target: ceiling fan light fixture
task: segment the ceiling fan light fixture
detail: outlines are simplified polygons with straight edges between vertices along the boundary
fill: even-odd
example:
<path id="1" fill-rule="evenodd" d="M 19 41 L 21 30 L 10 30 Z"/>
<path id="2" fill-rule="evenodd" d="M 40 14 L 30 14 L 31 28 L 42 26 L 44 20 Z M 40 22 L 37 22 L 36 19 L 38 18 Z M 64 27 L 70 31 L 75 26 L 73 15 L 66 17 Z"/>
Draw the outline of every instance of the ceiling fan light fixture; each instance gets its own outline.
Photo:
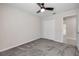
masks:
<path id="1" fill-rule="evenodd" d="M 46 10 L 51 11 L 53 11 L 54 8 L 52 7 L 45 7 L 45 4 L 43 3 L 37 3 L 37 4 L 40 8 L 41 9 L 36 12 L 39 13 L 41 12 L 42 13 L 46 11 Z"/>
<path id="2" fill-rule="evenodd" d="M 43 8 L 42 7 L 41 12 L 44 12 L 46 10 Z"/>

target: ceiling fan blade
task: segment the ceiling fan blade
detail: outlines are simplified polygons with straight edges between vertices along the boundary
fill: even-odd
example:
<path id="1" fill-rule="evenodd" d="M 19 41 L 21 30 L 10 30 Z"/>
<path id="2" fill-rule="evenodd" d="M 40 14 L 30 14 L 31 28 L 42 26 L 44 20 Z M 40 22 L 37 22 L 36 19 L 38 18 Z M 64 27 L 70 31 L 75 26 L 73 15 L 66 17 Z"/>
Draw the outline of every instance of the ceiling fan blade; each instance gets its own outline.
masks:
<path id="1" fill-rule="evenodd" d="M 44 4 L 45 3 L 41 3 L 43 9 L 44 7 L 45 9 Z"/>
<path id="2" fill-rule="evenodd" d="M 43 6 L 44 6 L 44 3 L 39 3 Z"/>
<path id="3" fill-rule="evenodd" d="M 48 10 L 52 10 L 50 11 L 54 10 L 54 8 L 48 7 L 44 9 Z"/>
<path id="4" fill-rule="evenodd" d="M 37 13 L 40 13 L 42 11 L 38 10 Z"/>
<path id="5" fill-rule="evenodd" d="M 41 8 L 41 4 L 39 3 L 36 4 Z"/>

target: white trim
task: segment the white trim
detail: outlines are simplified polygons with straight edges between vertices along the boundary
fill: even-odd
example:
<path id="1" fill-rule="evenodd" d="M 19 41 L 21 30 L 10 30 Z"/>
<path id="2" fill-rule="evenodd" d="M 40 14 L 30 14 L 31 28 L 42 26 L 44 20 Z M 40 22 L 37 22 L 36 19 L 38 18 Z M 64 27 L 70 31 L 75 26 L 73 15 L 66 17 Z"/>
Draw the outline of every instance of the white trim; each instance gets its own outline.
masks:
<path id="1" fill-rule="evenodd" d="M 41 38 L 36 38 L 38 39 L 34 39 L 27 42 L 24 42 L 24 43 L 13 46 L 5 48 L 6 49 L 1 49 L 0 52 L 1 52 L 11 49 L 24 44 L 28 43 L 35 40 L 39 39 Z"/>

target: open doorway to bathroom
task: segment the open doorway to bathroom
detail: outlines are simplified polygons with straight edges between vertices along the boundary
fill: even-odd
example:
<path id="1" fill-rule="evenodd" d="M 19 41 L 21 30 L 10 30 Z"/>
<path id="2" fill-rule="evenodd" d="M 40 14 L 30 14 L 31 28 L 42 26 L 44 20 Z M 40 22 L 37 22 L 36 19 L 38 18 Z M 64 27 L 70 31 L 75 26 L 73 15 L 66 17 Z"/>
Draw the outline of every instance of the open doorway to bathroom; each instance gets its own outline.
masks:
<path id="1" fill-rule="evenodd" d="M 63 40 L 64 38 L 64 43 L 72 45 L 76 45 L 76 15 L 72 15 L 74 16 L 68 16 L 63 18 L 63 31 L 64 35 Z"/>

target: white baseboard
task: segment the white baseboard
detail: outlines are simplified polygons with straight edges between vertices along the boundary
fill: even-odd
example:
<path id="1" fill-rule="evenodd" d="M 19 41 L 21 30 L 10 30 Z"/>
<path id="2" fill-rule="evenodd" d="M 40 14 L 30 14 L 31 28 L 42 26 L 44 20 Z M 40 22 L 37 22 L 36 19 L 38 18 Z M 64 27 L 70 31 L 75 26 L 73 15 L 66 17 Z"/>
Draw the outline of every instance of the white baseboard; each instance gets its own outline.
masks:
<path id="1" fill-rule="evenodd" d="M 36 38 L 38 39 L 33 39 L 27 42 L 24 42 L 20 44 L 14 46 L 8 47 L 4 49 L 0 50 L 0 52 L 1 52 L 11 49 L 24 44 L 28 43 L 35 40 L 36 40 L 41 38 Z"/>
<path id="2" fill-rule="evenodd" d="M 54 39 L 55 38 L 50 39 L 52 38 L 43 38 L 45 39 L 52 40 L 57 42 L 64 43 L 63 41 L 59 41 Z"/>

